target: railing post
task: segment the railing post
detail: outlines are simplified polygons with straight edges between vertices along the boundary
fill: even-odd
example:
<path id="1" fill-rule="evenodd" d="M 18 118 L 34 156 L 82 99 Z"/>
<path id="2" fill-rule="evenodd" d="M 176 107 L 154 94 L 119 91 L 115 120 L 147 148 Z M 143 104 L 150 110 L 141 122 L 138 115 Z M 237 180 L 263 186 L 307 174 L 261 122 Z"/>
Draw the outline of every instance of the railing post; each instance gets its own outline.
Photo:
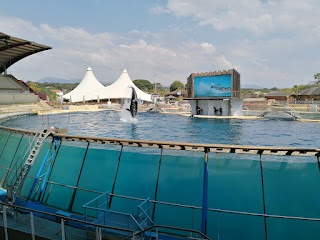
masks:
<path id="1" fill-rule="evenodd" d="M 217 234 L 218 238 L 217 239 L 219 240 L 220 238 L 220 209 L 218 209 L 218 222 L 217 226 L 218 230 L 217 228 Z"/>
<path id="2" fill-rule="evenodd" d="M 96 227 L 96 240 L 102 240 L 102 232 L 100 227 Z"/>
<path id="3" fill-rule="evenodd" d="M 156 228 L 156 240 L 158 240 L 158 236 L 159 238 L 158 233 L 158 228 Z"/>
<path id="4" fill-rule="evenodd" d="M 30 220 L 31 230 L 32 240 L 35 240 L 35 234 L 34 221 L 33 212 L 30 212 Z"/>
<path id="5" fill-rule="evenodd" d="M 61 232 L 62 238 L 60 239 L 65 240 L 66 240 L 65 231 L 65 223 L 63 218 L 61 218 Z"/>
<path id="6" fill-rule="evenodd" d="M 202 206 L 202 217 L 201 228 L 201 232 L 204 234 L 206 234 L 207 222 L 207 208 L 208 198 L 207 200 L 208 194 L 208 154 L 209 150 L 206 146 L 205 150 L 204 163 L 203 182 L 203 187 Z"/>
<path id="7" fill-rule="evenodd" d="M 5 240 L 8 240 L 8 236 L 7 221 L 7 208 L 4 204 L 3 207 L 3 214 L 4 230 Z"/>

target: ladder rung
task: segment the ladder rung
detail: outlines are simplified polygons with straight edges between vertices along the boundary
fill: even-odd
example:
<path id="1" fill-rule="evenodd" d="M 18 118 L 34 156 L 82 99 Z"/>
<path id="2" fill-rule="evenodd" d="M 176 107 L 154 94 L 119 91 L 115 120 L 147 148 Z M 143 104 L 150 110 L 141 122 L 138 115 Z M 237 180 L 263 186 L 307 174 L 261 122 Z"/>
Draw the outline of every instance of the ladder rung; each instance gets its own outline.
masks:
<path id="1" fill-rule="evenodd" d="M 31 166 L 35 160 L 38 153 L 41 147 L 41 146 L 45 140 L 46 137 L 49 136 L 50 132 L 46 129 L 43 129 L 43 131 L 38 133 L 37 134 L 33 141 L 34 145 L 31 149 L 31 144 L 30 147 L 31 151 L 30 151 L 29 155 L 26 159 L 24 165 L 18 175 L 14 184 L 14 188 L 17 189 L 17 190 L 13 192 L 16 193 L 21 185 L 23 182 L 27 174 L 31 167 Z"/>

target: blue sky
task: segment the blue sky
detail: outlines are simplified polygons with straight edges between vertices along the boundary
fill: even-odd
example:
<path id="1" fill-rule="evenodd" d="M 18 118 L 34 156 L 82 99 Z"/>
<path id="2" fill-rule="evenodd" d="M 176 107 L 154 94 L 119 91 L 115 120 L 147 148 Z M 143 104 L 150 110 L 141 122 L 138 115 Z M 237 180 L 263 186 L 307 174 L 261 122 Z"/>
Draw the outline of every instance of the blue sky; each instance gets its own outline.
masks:
<path id="1" fill-rule="evenodd" d="M 67 78 L 82 78 L 88 66 L 91 66 L 97 78 L 103 82 L 114 82 L 125 67 L 132 79 L 142 78 L 168 85 L 177 79 L 185 83 L 190 73 L 229 69 L 234 68 L 241 72 L 241 84 L 253 84 L 265 87 L 290 87 L 294 85 L 305 84 L 313 80 L 313 75 L 320 71 L 319 43 L 320 37 L 320 15 L 316 10 L 320 6 L 320 2 L 315 0 L 228 0 L 224 1 L 214 0 L 136 0 L 119 0 L 115 1 L 99 0 L 67 0 L 44 1 L 36 0 L 22 1 L 14 0 L 6 1 L 0 0 L 3 7 L 0 11 L 0 31 L 10 35 L 52 46 L 51 50 L 31 56 L 13 65 L 7 70 L 20 79 L 33 81 L 48 76 Z"/>

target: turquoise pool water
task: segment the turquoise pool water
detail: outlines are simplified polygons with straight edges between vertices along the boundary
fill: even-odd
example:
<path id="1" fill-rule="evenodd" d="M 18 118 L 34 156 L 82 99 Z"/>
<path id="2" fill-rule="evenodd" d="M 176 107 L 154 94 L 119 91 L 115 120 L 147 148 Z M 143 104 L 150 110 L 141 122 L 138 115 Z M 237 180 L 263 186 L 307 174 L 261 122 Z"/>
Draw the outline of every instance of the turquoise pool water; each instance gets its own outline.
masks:
<path id="1" fill-rule="evenodd" d="M 177 115 L 139 113 L 137 117 L 137 121 L 121 121 L 121 112 L 107 111 L 102 112 L 80 113 L 71 113 L 69 119 L 67 114 L 61 115 L 52 115 L 48 118 L 51 123 L 59 125 L 62 127 L 67 126 L 69 134 L 75 134 L 93 136 L 110 137 L 130 139 L 172 141 L 202 143 L 213 143 L 247 145 L 306 147 L 316 148 L 320 148 L 320 122 L 306 122 L 275 120 L 266 119 L 262 120 L 217 119 L 204 119 L 190 118 Z M 36 129 L 43 122 L 48 120 L 45 116 L 26 116 L 10 119 L 1 123 L 6 126 L 30 129 Z"/>
<path id="2" fill-rule="evenodd" d="M 82 205 L 103 192 L 112 192 L 117 196 L 113 198 L 111 209 L 136 215 L 137 205 L 142 201 L 129 198 L 156 200 L 149 213 L 155 224 L 170 225 L 199 230 L 201 226 L 201 217 L 204 153 L 159 149 L 144 149 L 132 147 L 107 146 L 91 143 L 87 151 L 87 143 L 82 143 L 62 141 L 62 143 L 44 192 L 39 200 L 44 204 L 81 214 L 84 212 Z M 215 239 L 265 239 L 265 225 L 269 239 L 320 239 L 320 221 L 296 220 L 270 217 L 256 216 L 226 212 L 225 210 L 258 214 L 264 214 L 263 197 L 264 193 L 266 215 L 292 216 L 312 218 L 320 218 L 320 193 L 318 189 L 320 174 L 316 157 L 278 156 L 243 154 L 215 153 L 208 154 L 208 204 L 207 235 Z M 171 115 L 139 113 L 137 122 L 122 122 L 118 112 L 105 112 L 90 113 L 76 113 L 70 115 L 69 133 L 95 136 L 172 141 L 218 143 L 249 145 L 309 147 L 319 147 L 320 124 L 289 121 L 257 120 L 213 120 L 195 119 Z M 2 131 L 0 137 L 0 179 L 5 180 L 6 167 L 14 169 L 14 164 L 20 160 L 28 140 L 26 136 Z M 1 124 L 8 126 L 33 129 L 43 121 L 41 116 L 13 118 Z M 22 189 L 22 196 L 28 196 L 33 179 L 50 144 L 49 140 L 42 149 Z M 60 122 L 59 115 L 50 117 L 51 122 Z M 262 189 L 260 156 L 261 160 L 264 184 Z M 34 192 L 31 199 L 38 199 L 40 193 Z M 15 175 L 11 174 L 4 183 L 8 183 Z"/>

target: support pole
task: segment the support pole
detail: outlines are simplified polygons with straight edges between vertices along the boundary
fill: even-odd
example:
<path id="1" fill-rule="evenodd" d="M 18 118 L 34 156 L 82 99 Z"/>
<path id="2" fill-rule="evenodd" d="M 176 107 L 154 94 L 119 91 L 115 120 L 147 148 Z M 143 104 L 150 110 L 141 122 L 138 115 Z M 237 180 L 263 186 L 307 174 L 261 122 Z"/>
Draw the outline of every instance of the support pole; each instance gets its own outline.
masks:
<path id="1" fill-rule="evenodd" d="M 59 152 L 62 142 L 62 140 L 58 138 L 55 141 L 55 147 L 58 148 L 54 150 L 56 150 L 56 153 L 53 160 L 52 158 L 52 162 L 53 161 L 51 169 L 48 169 L 49 173 L 47 178 L 43 180 L 40 192 L 38 197 L 38 201 L 42 203 L 43 203 L 44 198 L 45 194 L 48 184 L 46 184 L 49 180 L 51 176 L 52 171 L 54 167 L 55 162 Z"/>
<path id="2" fill-rule="evenodd" d="M 71 212 L 74 202 L 76 194 L 77 189 L 79 184 L 83 169 L 83 167 L 85 162 L 89 147 L 90 143 L 89 141 L 87 144 L 87 145 L 83 160 L 81 166 L 78 177 L 75 187 L 73 191 L 73 192 L 68 208 L 68 210 L 66 211 Z"/>
<path id="3" fill-rule="evenodd" d="M 63 218 L 61 218 L 61 233 L 62 237 L 61 238 L 62 240 L 66 240 L 65 231 L 65 223 Z"/>
<path id="4" fill-rule="evenodd" d="M 8 240 L 8 235 L 7 220 L 7 208 L 4 204 L 3 207 L 3 218 L 4 230 L 5 240 Z"/>
<path id="5" fill-rule="evenodd" d="M 1 153 L 0 156 L 0 160 L 6 147 L 11 135 L 11 132 L 10 132 L 8 137 L 5 143 Z"/>
<path id="6" fill-rule="evenodd" d="M 35 240 L 35 234 L 34 221 L 33 212 L 30 212 L 30 220 L 31 230 L 32 240 Z"/>
<path id="7" fill-rule="evenodd" d="M 113 198 L 112 194 L 114 194 L 114 191 L 117 177 L 120 163 L 121 158 L 123 149 L 123 145 L 121 145 L 121 148 L 120 153 L 118 159 L 117 167 L 116 167 L 114 179 L 111 192 L 110 197 L 110 199 L 108 205 L 108 209 L 112 208 L 111 207 L 112 200 Z"/>
<path id="8" fill-rule="evenodd" d="M 8 176 L 11 168 L 17 153 L 21 143 L 24 136 L 24 134 L 22 134 L 22 135 L 19 142 L 17 146 L 13 157 L 8 168 L 7 169 L 7 170 L 0 184 L 0 187 L 2 187 L 6 181 Z"/>
<path id="9" fill-rule="evenodd" d="M 204 163 L 203 182 L 203 187 L 202 206 L 202 217 L 201 228 L 201 232 L 204 234 L 206 234 L 207 228 L 207 215 L 208 191 L 208 155 L 209 149 L 207 148 L 205 148 Z"/>
<path id="10" fill-rule="evenodd" d="M 27 199 L 28 200 L 30 199 L 33 191 L 35 187 L 38 182 L 43 169 L 47 161 L 48 160 L 52 145 L 54 141 L 54 139 L 51 145 L 47 151 L 47 152 L 42 162 L 35 179 L 29 192 Z"/>
<path id="11" fill-rule="evenodd" d="M 269 239 L 268 238 L 267 223 L 267 221 L 266 223 L 267 219 L 266 212 L 265 197 L 264 184 L 263 167 L 262 162 L 262 157 L 261 157 L 262 155 L 260 154 L 260 173 L 261 177 L 262 193 L 263 206 L 264 216 L 264 224 L 265 236 L 265 240 Z"/>
<path id="12" fill-rule="evenodd" d="M 158 165 L 158 169 L 157 176 L 156 186 L 154 198 L 154 203 L 152 213 L 152 221 L 154 221 L 155 212 L 157 197 L 158 190 L 159 180 L 161 167 L 162 159 L 163 149 L 161 146 L 161 153 Z"/>

